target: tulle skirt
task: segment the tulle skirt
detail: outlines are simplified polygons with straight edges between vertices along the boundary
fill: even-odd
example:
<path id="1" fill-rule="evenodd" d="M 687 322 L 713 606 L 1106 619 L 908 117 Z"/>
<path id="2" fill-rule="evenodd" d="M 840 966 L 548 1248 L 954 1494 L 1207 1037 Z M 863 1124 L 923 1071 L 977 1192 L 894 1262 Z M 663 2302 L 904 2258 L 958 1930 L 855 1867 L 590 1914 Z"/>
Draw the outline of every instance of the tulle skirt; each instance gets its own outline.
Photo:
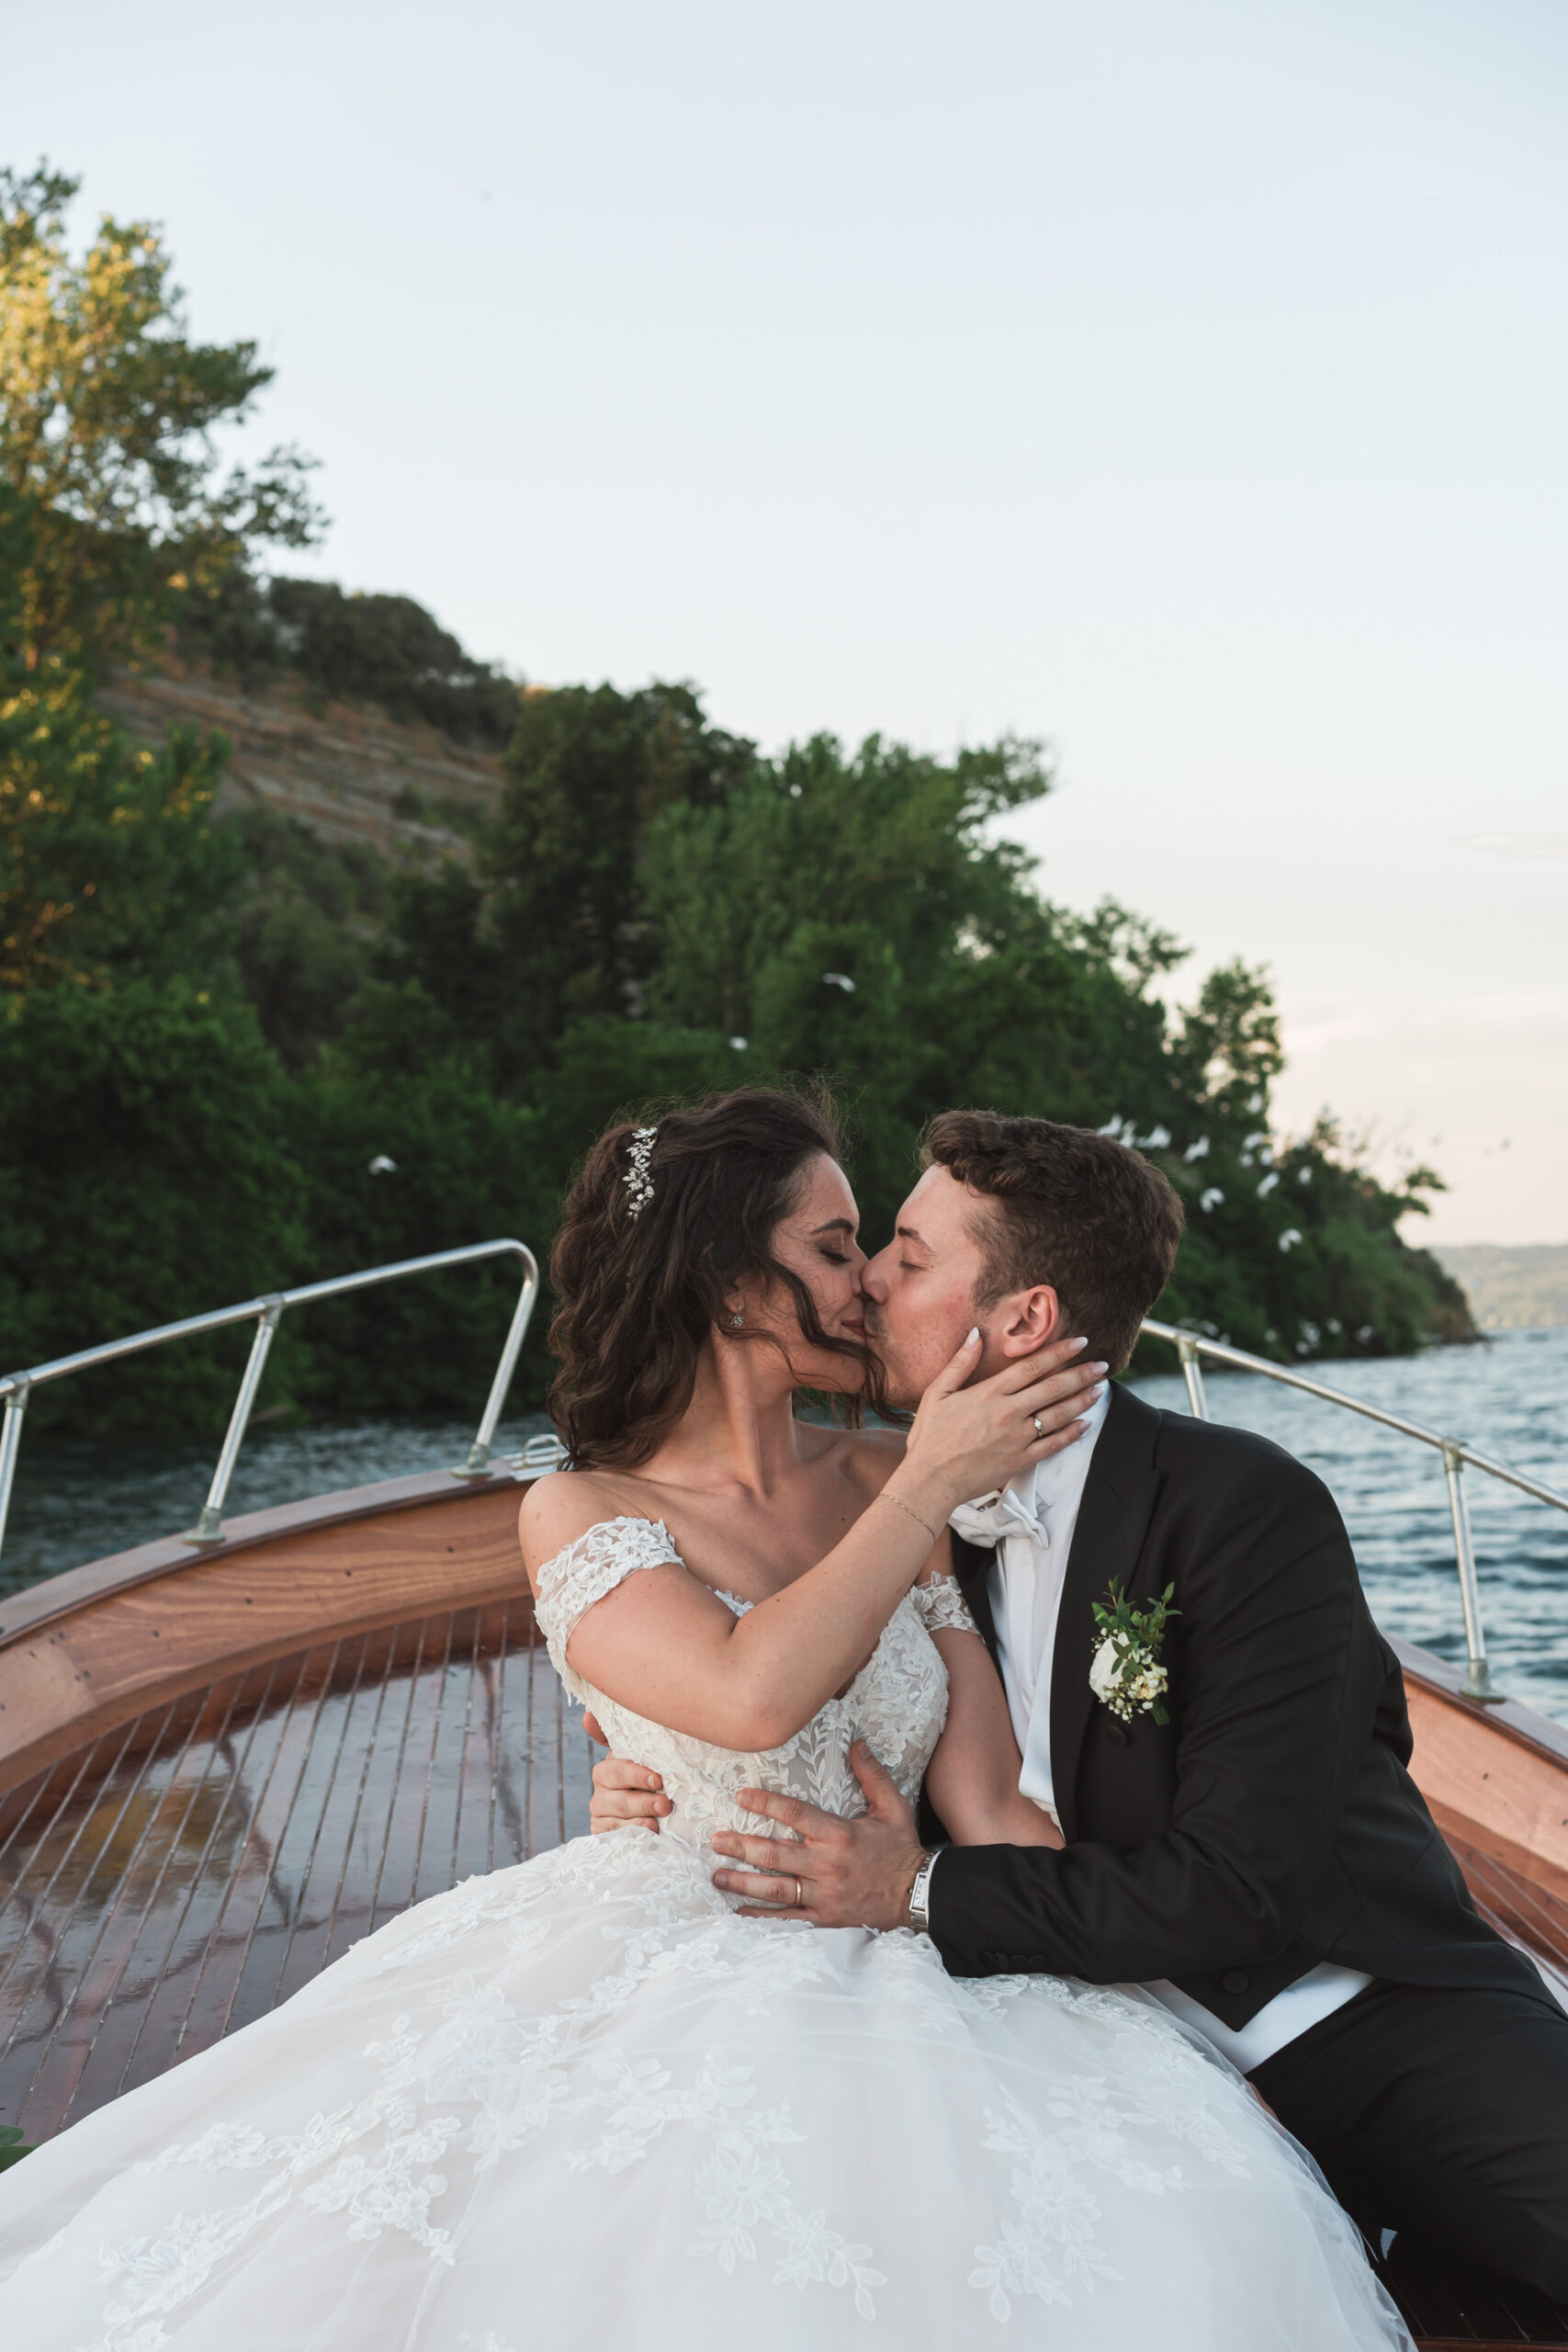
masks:
<path id="1" fill-rule="evenodd" d="M 1069 2352 L 1340 2352 L 1410 2343 L 1348 2222 L 1307 2160 L 1231 2072 L 1144 1995 L 1043 1976 L 949 1979 L 927 1939 L 742 1919 L 710 1883 L 710 1857 L 684 1840 L 631 1830 L 573 1843 L 428 1901 L 356 1947 L 283 2007 L 82 2122 L 0 2177 L 0 2342 L 26 2352 L 825 2352 L 880 2339 L 908 2352 L 1014 2342 Z"/>

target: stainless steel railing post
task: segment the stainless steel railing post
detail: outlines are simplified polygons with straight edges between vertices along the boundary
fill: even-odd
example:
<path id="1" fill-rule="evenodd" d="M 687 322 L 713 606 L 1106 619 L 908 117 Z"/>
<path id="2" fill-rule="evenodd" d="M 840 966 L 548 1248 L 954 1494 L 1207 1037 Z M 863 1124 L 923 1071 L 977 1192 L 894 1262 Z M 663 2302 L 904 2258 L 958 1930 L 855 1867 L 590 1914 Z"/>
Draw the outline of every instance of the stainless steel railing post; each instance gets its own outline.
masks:
<path id="1" fill-rule="evenodd" d="M 1196 1344 L 1191 1339 L 1183 1335 L 1178 1338 L 1178 1350 L 1186 1384 L 1191 1413 L 1196 1418 L 1206 1420 L 1210 1419 L 1201 1363 Z"/>
<path id="2" fill-rule="evenodd" d="M 1461 1450 L 1455 1442 L 1444 1442 L 1442 1454 L 1450 1498 L 1468 1655 L 1468 1672 L 1462 1687 L 1465 1695 L 1485 1702 L 1497 1702 L 1502 1695 L 1493 1688 L 1486 1651 L 1472 1540 L 1462 1478 L 1463 1465 Z"/>
<path id="3" fill-rule="evenodd" d="M 525 1279 L 476 1436 L 464 1464 L 453 1473 L 457 1476 L 477 1477 L 489 1476 L 493 1439 L 507 1396 L 536 1302 L 539 1282 L 532 1254 L 527 1255 Z"/>
<path id="4" fill-rule="evenodd" d="M 24 1383 L 6 1396 L 3 1426 L 0 1430 L 0 1545 L 3 1545 L 6 1524 L 14 1483 L 22 1431 L 22 1423 L 30 1390 Z"/>
<path id="5" fill-rule="evenodd" d="M 532 1250 L 513 1237 L 459 1247 L 326 1279 L 154 1327 L 0 1377 L 0 1396 L 6 1408 L 0 1441 L 0 1542 L 19 1446 L 21 1417 L 30 1388 L 178 1340 L 254 1321 L 259 1324 L 208 1498 L 197 1525 L 183 1540 L 200 1544 L 222 1543 L 221 1519 L 228 1490 L 279 1317 L 284 1310 L 373 1288 L 410 1277 L 503 1256 L 517 1257 L 523 1261 L 525 1280 L 468 1462 L 456 1476 L 495 1476 L 489 1466 L 494 1436 L 538 1291 L 538 1268 Z"/>
<path id="6" fill-rule="evenodd" d="M 220 1543 L 222 1511 L 252 1410 L 285 1302 L 280 1295 L 269 1300 L 261 1315 L 208 1497 L 196 1527 L 184 1534 L 182 1540 L 194 1544 Z"/>

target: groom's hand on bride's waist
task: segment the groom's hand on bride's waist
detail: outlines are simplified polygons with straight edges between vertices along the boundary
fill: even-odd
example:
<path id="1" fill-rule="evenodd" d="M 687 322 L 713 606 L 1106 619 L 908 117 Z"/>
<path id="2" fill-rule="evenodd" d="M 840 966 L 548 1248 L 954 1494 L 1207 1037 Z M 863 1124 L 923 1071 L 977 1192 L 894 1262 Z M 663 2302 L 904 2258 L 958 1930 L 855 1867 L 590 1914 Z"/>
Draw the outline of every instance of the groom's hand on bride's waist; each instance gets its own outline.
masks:
<path id="1" fill-rule="evenodd" d="M 594 1836 L 621 1829 L 630 1821 L 658 1834 L 660 1817 L 671 1813 L 672 1803 L 663 1792 L 662 1778 L 654 1770 L 612 1754 L 601 1759 L 592 1770 L 590 1825 Z M 597 1744 L 607 1745 L 596 1719 L 591 1714 L 584 1717 L 584 1730 Z"/>
<path id="2" fill-rule="evenodd" d="M 858 1820 L 847 1820 L 797 1799 L 756 1789 L 741 1789 L 737 1803 L 794 1833 L 788 1840 L 725 1831 L 711 1840 L 716 1852 L 750 1866 L 744 1871 L 720 1869 L 714 1875 L 718 1887 L 770 1906 L 764 1911 L 745 1907 L 741 1916 L 799 1918 L 821 1928 L 854 1927 L 886 1929 L 908 1925 L 909 1893 L 924 1850 L 917 1834 L 914 1812 L 863 1741 L 852 1749 L 852 1763 L 866 1798 L 868 1812 Z"/>

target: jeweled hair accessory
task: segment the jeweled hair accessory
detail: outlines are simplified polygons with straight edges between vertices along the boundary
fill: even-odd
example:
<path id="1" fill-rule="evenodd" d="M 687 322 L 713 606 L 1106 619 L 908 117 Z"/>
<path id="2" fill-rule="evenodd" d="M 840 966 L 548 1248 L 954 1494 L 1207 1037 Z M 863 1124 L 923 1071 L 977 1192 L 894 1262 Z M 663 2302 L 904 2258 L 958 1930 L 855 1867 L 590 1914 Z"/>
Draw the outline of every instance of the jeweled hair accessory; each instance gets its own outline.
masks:
<path id="1" fill-rule="evenodd" d="M 628 1152 L 628 1168 L 622 1180 L 629 1191 L 629 1216 L 635 1221 L 643 1208 L 655 1195 L 649 1174 L 649 1161 L 657 1130 L 656 1125 L 636 1128 Z"/>

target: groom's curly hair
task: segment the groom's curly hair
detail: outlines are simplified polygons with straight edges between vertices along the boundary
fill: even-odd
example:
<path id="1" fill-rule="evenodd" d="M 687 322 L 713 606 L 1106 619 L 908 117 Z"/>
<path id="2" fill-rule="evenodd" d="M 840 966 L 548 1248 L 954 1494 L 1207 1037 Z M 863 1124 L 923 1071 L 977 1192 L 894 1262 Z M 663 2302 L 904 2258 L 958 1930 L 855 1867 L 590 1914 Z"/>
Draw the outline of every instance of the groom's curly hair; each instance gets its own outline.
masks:
<path id="1" fill-rule="evenodd" d="M 984 1272 L 975 1305 L 983 1311 L 1015 1291 L 1047 1283 L 1056 1289 L 1070 1330 L 1089 1338 L 1094 1354 L 1120 1372 L 1131 1358 L 1142 1323 L 1168 1281 L 1184 1227 L 1183 1204 L 1166 1175 L 1133 1148 L 1096 1132 L 1040 1118 L 1005 1117 L 985 1111 L 949 1111 L 932 1119 L 925 1136 L 925 1164 L 938 1164 L 987 1201 L 973 1229 L 983 1251 Z"/>
<path id="2" fill-rule="evenodd" d="M 551 1259 L 550 1278 L 558 1302 L 549 1330 L 549 1347 L 561 1366 L 549 1393 L 549 1409 L 574 1467 L 632 1466 L 649 1457 L 691 1401 L 700 1353 L 705 1342 L 779 1344 L 766 1332 L 732 1329 L 725 1304 L 738 1282 L 751 1274 L 781 1288 L 792 1302 L 802 1340 L 810 1349 L 842 1355 L 855 1370 L 839 1404 L 841 1417 L 858 1423 L 864 1404 L 885 1406 L 882 1366 L 867 1348 L 824 1332 L 808 1286 L 773 1254 L 773 1236 L 796 1203 L 804 1170 L 817 1157 L 842 1158 L 841 1135 L 832 1100 L 825 1090 L 743 1089 L 615 1125 L 594 1143 L 568 1194 Z M 637 1208 L 632 1153 L 639 1127 L 655 1129 L 646 1163 L 647 1192 Z"/>

